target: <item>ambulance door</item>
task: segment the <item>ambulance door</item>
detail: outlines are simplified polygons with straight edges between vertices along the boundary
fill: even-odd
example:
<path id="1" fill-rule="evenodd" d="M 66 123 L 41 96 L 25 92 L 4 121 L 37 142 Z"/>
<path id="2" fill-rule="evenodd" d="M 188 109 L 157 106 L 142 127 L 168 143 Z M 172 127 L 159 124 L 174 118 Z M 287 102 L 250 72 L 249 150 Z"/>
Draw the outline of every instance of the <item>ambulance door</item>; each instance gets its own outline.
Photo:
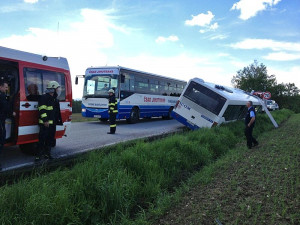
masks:
<path id="1" fill-rule="evenodd" d="M 7 104 L 8 104 L 10 109 L 10 113 L 7 118 L 5 122 L 6 132 L 6 143 L 11 145 L 15 143 L 16 137 L 16 126 L 18 118 L 13 116 L 13 112 L 17 112 L 18 110 L 18 101 L 19 85 L 19 81 L 18 64 L 17 62 L 1 59 L 0 60 L 0 79 L 5 80 L 8 84 L 8 88 L 9 86 L 7 93 L 6 92 Z"/>

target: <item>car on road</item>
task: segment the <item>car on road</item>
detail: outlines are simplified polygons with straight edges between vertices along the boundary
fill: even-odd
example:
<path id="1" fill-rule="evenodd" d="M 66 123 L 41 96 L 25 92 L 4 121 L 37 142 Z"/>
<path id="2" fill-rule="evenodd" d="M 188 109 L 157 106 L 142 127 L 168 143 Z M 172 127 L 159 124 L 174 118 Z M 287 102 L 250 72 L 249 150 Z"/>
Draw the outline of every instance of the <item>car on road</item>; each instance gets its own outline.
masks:
<path id="1" fill-rule="evenodd" d="M 279 110 L 279 107 L 277 103 L 273 100 L 267 100 L 266 104 L 269 111 Z"/>

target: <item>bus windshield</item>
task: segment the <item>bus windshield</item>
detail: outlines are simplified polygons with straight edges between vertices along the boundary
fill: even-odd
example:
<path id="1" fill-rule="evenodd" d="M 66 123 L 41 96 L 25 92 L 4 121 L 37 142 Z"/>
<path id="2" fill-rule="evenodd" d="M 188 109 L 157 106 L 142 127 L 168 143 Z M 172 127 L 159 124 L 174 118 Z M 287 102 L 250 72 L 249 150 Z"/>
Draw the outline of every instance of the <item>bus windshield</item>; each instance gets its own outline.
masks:
<path id="1" fill-rule="evenodd" d="M 193 81 L 192 81 L 188 87 L 184 94 L 184 96 L 198 105 L 215 114 L 216 115 L 218 115 L 223 107 L 226 101 L 226 98 L 225 98 L 211 90 Z"/>
<path id="2" fill-rule="evenodd" d="M 110 75 L 106 74 L 108 75 L 89 75 L 85 77 L 84 90 L 83 97 L 90 97 L 107 98 L 108 96 L 108 91 L 112 88 L 115 92 L 116 97 L 118 97 L 118 75 Z"/>

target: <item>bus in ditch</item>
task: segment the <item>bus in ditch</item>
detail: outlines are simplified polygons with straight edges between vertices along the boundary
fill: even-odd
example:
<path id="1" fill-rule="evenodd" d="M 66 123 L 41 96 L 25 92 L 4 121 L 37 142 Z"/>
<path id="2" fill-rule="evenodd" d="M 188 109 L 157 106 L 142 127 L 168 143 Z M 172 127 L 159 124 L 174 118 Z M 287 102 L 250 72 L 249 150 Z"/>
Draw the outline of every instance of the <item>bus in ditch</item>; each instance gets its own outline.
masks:
<path id="1" fill-rule="evenodd" d="M 259 111 L 262 106 L 267 111 L 270 118 L 275 127 L 279 127 L 267 109 L 265 105 L 259 97 L 251 95 L 251 94 L 239 89 L 227 87 L 206 82 L 202 79 L 198 78 L 194 78 L 189 81 L 176 104 L 172 113 L 173 118 L 174 118 L 186 126 L 193 130 L 205 127 L 211 128 L 220 124 L 239 120 L 245 118 L 247 111 L 246 103 L 249 101 L 253 101 L 253 106 Z"/>
<path id="2" fill-rule="evenodd" d="M 99 118 L 100 121 L 107 121 L 109 117 L 108 112 L 108 90 L 113 88 L 118 104 L 118 112 L 117 119 L 126 119 L 128 123 L 135 123 L 141 118 L 161 117 L 165 119 L 171 119 L 171 113 L 178 98 L 186 85 L 185 81 L 180 80 L 145 72 L 119 66 L 114 67 L 91 67 L 86 69 L 85 75 L 77 75 L 75 83 L 78 84 L 78 77 L 84 77 L 84 84 L 82 102 L 82 117 L 90 117 Z"/>
<path id="3" fill-rule="evenodd" d="M 55 138 L 60 138 L 64 136 L 69 128 L 71 123 L 72 107 L 72 91 L 70 69 L 66 58 L 58 57 L 49 57 L 22 51 L 12 49 L 0 46 L 0 79 L 4 80 L 8 83 L 9 89 L 6 94 L 7 98 L 7 103 L 10 107 L 12 112 L 15 112 L 15 116 L 9 115 L 5 122 L 6 132 L 6 146 L 19 145 L 22 150 L 29 152 L 34 151 L 34 147 L 38 140 L 39 127 L 38 122 L 38 97 L 43 94 L 49 81 L 55 80 L 61 85 L 58 97 L 60 104 L 61 113 L 63 122 L 63 126 L 57 126 Z"/>

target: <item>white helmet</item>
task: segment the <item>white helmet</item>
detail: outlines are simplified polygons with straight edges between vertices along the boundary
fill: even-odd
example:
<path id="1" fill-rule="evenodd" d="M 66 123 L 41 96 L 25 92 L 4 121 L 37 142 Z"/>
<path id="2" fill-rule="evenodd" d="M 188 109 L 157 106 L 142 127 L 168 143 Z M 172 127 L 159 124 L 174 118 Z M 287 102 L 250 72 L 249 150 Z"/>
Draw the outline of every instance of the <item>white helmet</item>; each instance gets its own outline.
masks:
<path id="1" fill-rule="evenodd" d="M 115 93 L 113 89 L 111 89 L 107 92 L 110 93 Z"/>
<path id="2" fill-rule="evenodd" d="M 47 89 L 55 89 L 61 86 L 59 84 L 57 81 L 50 81 L 47 85 Z"/>

